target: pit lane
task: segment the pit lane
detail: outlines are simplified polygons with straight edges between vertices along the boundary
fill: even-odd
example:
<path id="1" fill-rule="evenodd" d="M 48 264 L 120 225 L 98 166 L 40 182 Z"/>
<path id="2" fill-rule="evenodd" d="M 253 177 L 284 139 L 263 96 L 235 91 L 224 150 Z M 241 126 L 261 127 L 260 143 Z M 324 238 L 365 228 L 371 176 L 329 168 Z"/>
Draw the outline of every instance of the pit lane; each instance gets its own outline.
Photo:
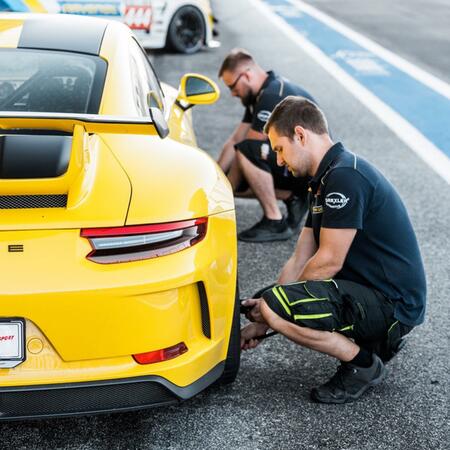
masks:
<path id="1" fill-rule="evenodd" d="M 377 165 L 395 185 L 406 203 L 417 233 L 428 276 L 428 308 L 426 324 L 414 330 L 406 349 L 389 365 L 388 380 L 356 403 L 338 406 L 312 404 L 308 398 L 310 388 L 328 379 L 337 365 L 330 358 L 298 347 L 279 336 L 270 338 L 255 351 L 243 354 L 240 375 L 232 386 L 210 389 L 180 406 L 133 413 L 71 419 L 0 424 L 1 448 L 160 449 L 291 449 L 446 449 L 449 441 L 448 415 L 449 399 L 448 372 L 448 349 L 450 274 L 448 225 L 450 217 L 449 186 L 385 125 L 302 50 L 278 31 L 246 0 L 216 1 L 212 3 L 220 20 L 222 47 L 191 56 L 157 53 L 153 56 L 155 68 L 163 80 L 176 86 L 183 73 L 194 71 L 216 78 L 219 63 L 229 49 L 236 46 L 247 47 L 264 67 L 273 69 L 303 86 L 315 96 L 328 116 L 335 138 Z M 260 287 L 273 281 L 295 245 L 295 238 L 283 243 L 257 244 L 239 243 L 239 275 L 242 296 L 249 295 Z M 217 156 L 222 144 L 243 114 L 242 108 L 222 86 L 222 98 L 215 106 L 194 108 L 199 144 L 213 156 Z M 261 212 L 256 201 L 237 200 L 238 228 L 243 230 L 259 219 Z"/>

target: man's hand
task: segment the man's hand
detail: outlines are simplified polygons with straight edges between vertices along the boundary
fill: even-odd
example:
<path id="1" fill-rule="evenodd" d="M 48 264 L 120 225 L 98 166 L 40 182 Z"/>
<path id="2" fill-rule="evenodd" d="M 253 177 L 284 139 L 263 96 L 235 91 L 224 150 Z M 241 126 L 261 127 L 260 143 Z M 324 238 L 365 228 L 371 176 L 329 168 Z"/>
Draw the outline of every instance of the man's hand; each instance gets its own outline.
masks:
<path id="1" fill-rule="evenodd" d="M 260 298 L 256 298 L 258 299 L 250 299 L 244 300 L 241 304 L 246 307 L 251 308 L 246 314 L 246 318 L 252 322 L 265 323 L 265 322 L 261 314 L 260 306 L 261 304 L 262 299 Z"/>
<path id="2" fill-rule="evenodd" d="M 247 350 L 252 349 L 258 346 L 260 342 L 259 340 L 254 338 L 259 336 L 264 335 L 269 327 L 267 325 L 259 323 L 249 323 L 245 327 L 241 329 L 241 350 Z"/>

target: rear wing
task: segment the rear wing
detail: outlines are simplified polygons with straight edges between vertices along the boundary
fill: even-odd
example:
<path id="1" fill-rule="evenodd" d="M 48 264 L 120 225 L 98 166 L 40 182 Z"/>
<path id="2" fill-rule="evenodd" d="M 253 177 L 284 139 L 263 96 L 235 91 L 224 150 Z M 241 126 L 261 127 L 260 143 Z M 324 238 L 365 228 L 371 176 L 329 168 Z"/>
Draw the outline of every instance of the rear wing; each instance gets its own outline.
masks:
<path id="1" fill-rule="evenodd" d="M 158 135 L 163 139 L 168 135 L 169 131 L 167 124 L 161 111 L 157 108 L 149 108 L 150 113 L 150 117 L 127 117 L 89 114 L 63 113 L 0 111 L 0 132 L 3 130 L 21 130 L 25 129 L 48 130 L 68 132 L 73 132 L 76 125 L 82 126 L 87 133 L 135 134 L 148 135 Z"/>

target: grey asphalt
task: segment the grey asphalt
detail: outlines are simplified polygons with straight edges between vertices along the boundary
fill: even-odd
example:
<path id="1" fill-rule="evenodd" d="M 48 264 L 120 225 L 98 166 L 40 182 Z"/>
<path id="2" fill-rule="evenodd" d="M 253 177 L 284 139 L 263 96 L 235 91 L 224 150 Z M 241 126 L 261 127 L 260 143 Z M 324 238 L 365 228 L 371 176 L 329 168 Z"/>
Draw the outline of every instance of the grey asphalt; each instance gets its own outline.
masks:
<path id="1" fill-rule="evenodd" d="M 383 46 L 445 81 L 450 82 L 450 4 L 448 0 L 333 0 L 303 0 L 306 2 L 373 40 Z"/>
<path id="2" fill-rule="evenodd" d="M 327 114 L 336 138 L 378 166 L 394 184 L 405 201 L 417 233 L 427 272 L 429 302 L 426 323 L 412 332 L 406 349 L 390 364 L 387 380 L 355 403 L 339 406 L 310 403 L 309 390 L 329 377 L 338 365 L 330 358 L 301 348 L 279 336 L 268 339 L 256 350 L 243 354 L 239 377 L 232 386 L 210 389 L 179 406 L 140 412 L 92 417 L 0 424 L 0 448 L 61 449 L 308 449 L 354 450 L 391 449 L 448 449 L 450 440 L 449 417 L 449 355 L 450 235 L 448 230 L 450 216 L 449 187 L 382 123 L 306 54 L 281 34 L 245 0 L 217 1 L 213 2 L 220 21 L 222 47 L 191 56 L 157 53 L 153 58 L 156 69 L 163 80 L 176 86 L 183 73 L 194 71 L 215 77 L 222 58 L 231 47 L 240 46 L 248 48 L 264 67 L 274 69 L 301 85 L 313 94 Z M 239 275 L 242 295 L 247 295 L 275 280 L 282 265 L 295 247 L 295 239 L 282 243 L 258 244 L 239 243 Z M 243 107 L 223 89 L 220 101 L 212 106 L 194 108 L 194 115 L 200 145 L 213 156 L 217 155 L 222 144 L 241 117 Z M 255 201 L 238 200 L 237 205 L 238 227 L 242 230 L 259 219 L 261 212 Z"/>

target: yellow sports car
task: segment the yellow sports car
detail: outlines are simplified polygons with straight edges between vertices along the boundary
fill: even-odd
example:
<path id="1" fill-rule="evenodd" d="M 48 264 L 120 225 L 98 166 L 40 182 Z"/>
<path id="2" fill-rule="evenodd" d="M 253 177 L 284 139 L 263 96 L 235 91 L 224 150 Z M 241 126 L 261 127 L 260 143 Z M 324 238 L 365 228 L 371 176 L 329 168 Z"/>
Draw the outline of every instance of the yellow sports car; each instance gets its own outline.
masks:
<path id="1" fill-rule="evenodd" d="M 214 382 L 233 382 L 239 367 L 239 311 L 236 305 L 237 252 L 235 214 L 231 187 L 214 161 L 196 146 L 190 112 L 191 105 L 213 103 L 220 95 L 214 83 L 201 75 L 189 74 L 182 78 L 178 92 L 160 82 L 129 28 L 117 22 L 74 16 L 2 14 L 0 22 L 0 419 L 69 415 L 138 409 L 188 399 Z"/>

